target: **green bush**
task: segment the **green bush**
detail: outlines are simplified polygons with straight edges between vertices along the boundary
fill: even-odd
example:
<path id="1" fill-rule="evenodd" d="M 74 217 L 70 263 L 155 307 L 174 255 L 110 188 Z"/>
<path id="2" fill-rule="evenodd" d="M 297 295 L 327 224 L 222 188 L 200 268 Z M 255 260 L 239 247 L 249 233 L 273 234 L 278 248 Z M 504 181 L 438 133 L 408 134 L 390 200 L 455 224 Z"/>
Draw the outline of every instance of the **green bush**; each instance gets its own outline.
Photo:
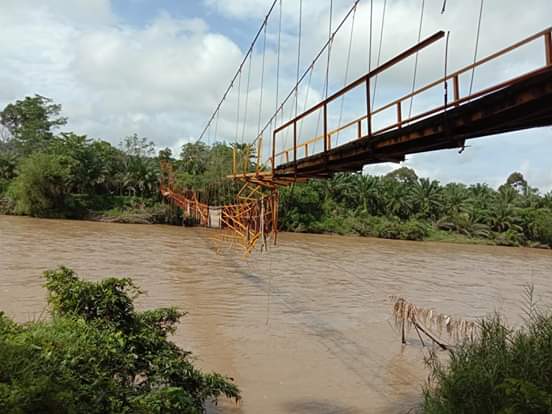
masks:
<path id="1" fill-rule="evenodd" d="M 67 184 L 70 172 L 69 166 L 64 157 L 42 153 L 35 153 L 27 158 L 21 163 L 19 176 L 13 181 L 8 190 L 8 194 L 16 203 L 16 213 L 35 216 L 63 216 L 68 209 L 67 204 L 69 194 Z"/>
<path id="2" fill-rule="evenodd" d="M 368 216 L 360 219 L 352 226 L 354 232 L 362 236 L 386 238 L 389 239 L 412 240 L 422 240 L 429 235 L 429 228 L 425 223 L 415 220 L 409 220 L 405 222 L 401 222 L 397 219 L 390 219 L 379 217 Z"/>
<path id="3" fill-rule="evenodd" d="M 0 412 L 8 414 L 33 413 L 61 414 L 66 413 L 138 413 L 203 413 L 205 401 L 222 396 L 239 399 L 239 390 L 229 379 L 218 374 L 204 374 L 192 365 L 190 353 L 182 350 L 168 340 L 168 335 L 174 332 L 181 313 L 172 307 L 141 312 L 135 310 L 133 301 L 140 292 L 130 279 L 106 279 L 96 283 L 79 280 L 70 269 L 61 268 L 45 273 L 52 315 L 52 320 L 18 325 L 0 313 Z"/>
<path id="4" fill-rule="evenodd" d="M 419 241 L 425 239 L 429 234 L 429 229 L 427 225 L 419 221 L 415 220 L 410 220 L 401 224 L 400 229 L 400 233 L 401 239 L 406 240 L 414 240 Z"/>
<path id="5" fill-rule="evenodd" d="M 477 414 L 496 413 L 543 414 L 552 412 L 552 317 L 533 314 L 524 328 L 515 332 L 508 329 L 498 316 L 481 322 L 481 336 L 473 341 L 468 341 L 450 353 L 450 361 L 446 367 L 434 355 L 427 360 L 432 372 L 431 381 L 424 390 L 423 413 L 430 414 L 477 413 Z"/>

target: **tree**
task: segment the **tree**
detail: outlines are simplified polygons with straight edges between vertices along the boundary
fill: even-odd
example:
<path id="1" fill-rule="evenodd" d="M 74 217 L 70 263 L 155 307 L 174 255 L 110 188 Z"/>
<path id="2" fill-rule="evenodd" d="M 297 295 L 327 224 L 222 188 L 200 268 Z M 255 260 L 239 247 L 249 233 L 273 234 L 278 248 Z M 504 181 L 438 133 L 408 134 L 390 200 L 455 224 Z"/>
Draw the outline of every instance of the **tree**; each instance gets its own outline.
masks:
<path id="1" fill-rule="evenodd" d="M 32 97 L 27 97 L 12 104 L 8 104 L 0 114 L 0 124 L 7 129 L 12 140 L 15 141 L 16 147 L 21 154 L 26 155 L 37 149 L 44 149 L 49 141 L 53 138 L 53 130 L 66 124 L 67 119 L 60 116 L 61 110 L 61 105 L 53 103 L 51 99 L 38 95 Z"/>
<path id="2" fill-rule="evenodd" d="M 180 156 L 181 161 L 180 168 L 181 171 L 192 175 L 199 175 L 205 173 L 209 156 L 209 147 L 205 144 L 201 142 L 194 143 L 187 143 L 182 146 Z"/>
<path id="3" fill-rule="evenodd" d="M 408 183 L 412 184 L 417 181 L 418 177 L 416 173 L 413 169 L 403 166 L 392 171 L 385 176 L 386 178 L 390 178 L 398 181 L 404 183 Z"/>
<path id="4" fill-rule="evenodd" d="M 159 165 L 157 161 L 152 158 L 155 152 L 153 143 L 145 138 L 134 134 L 125 138 L 121 144 L 121 148 L 125 155 L 123 162 L 123 166 L 124 170 L 122 180 L 122 186 L 129 195 L 150 196 L 157 192 L 159 177 Z"/>
<path id="5" fill-rule="evenodd" d="M 88 282 L 79 279 L 72 270 L 62 267 L 45 273 L 52 319 L 19 325 L 13 322 L 0 313 L 0 413 L 84 414 L 155 413 L 162 414 L 203 414 L 205 402 L 223 396 L 239 400 L 239 390 L 228 378 L 216 373 L 204 373 L 193 366 L 190 352 L 184 351 L 167 338 L 175 332 L 178 321 L 184 314 L 172 307 L 137 312 L 133 301 L 141 292 L 130 279 L 109 278 L 98 282 Z"/>
<path id="6" fill-rule="evenodd" d="M 413 200 L 416 205 L 420 215 L 425 218 L 436 219 L 439 215 L 440 211 L 442 208 L 442 191 L 438 181 L 421 178 L 415 184 L 412 189 Z"/>
<path id="7" fill-rule="evenodd" d="M 518 172 L 514 172 L 507 178 L 506 185 L 507 185 L 513 188 L 520 194 L 525 194 L 528 186 L 528 184 L 524 177 L 522 173 Z"/>
<path id="8" fill-rule="evenodd" d="M 36 153 L 23 160 L 19 168 L 20 174 L 11 184 L 8 191 L 11 197 L 16 203 L 16 213 L 34 216 L 42 216 L 59 215 L 66 211 L 66 204 L 69 193 L 69 183 L 71 175 L 70 162 L 66 157 L 44 153 Z"/>
<path id="9" fill-rule="evenodd" d="M 166 147 L 158 152 L 158 157 L 160 161 L 170 161 L 172 158 L 172 151 L 170 148 Z"/>

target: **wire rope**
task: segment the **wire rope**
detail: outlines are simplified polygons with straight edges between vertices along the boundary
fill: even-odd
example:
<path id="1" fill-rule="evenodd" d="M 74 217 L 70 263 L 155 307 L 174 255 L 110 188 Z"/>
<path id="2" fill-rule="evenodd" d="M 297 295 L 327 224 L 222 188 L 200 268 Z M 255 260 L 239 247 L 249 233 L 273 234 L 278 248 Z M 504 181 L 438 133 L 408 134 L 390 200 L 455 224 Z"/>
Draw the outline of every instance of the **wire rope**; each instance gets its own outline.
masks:
<path id="1" fill-rule="evenodd" d="M 267 26 L 266 25 L 270 16 L 272 13 L 278 1 L 279 0 L 274 0 L 269 10 L 264 19 L 263 23 L 257 32 L 246 54 L 238 67 L 238 69 L 234 75 L 221 99 L 206 125 L 197 141 L 200 141 L 204 136 L 208 128 L 212 123 L 216 113 L 217 113 L 233 87 L 248 57 L 252 52 L 255 45 L 263 29 L 263 25 Z"/>
<path id="2" fill-rule="evenodd" d="M 304 0 L 299 0 L 299 12 L 298 35 L 298 42 L 297 55 L 296 78 L 296 84 L 299 80 L 300 73 L 301 51 L 302 29 L 303 1 Z M 295 100 L 295 116 L 297 116 L 298 110 L 299 89 L 296 87 L 295 92 L 296 99 Z"/>
<path id="3" fill-rule="evenodd" d="M 482 19 L 484 4 L 484 0 L 481 0 L 480 5 L 479 16 L 478 21 L 476 38 L 474 54 L 473 63 L 475 65 L 477 58 L 479 46 L 480 34 Z M 475 74 L 475 66 L 472 68 L 472 72 L 470 82 L 469 95 L 473 94 L 472 93 L 473 86 Z"/>
<path id="4" fill-rule="evenodd" d="M 295 92 L 295 90 L 299 85 L 307 76 L 316 64 L 328 47 L 331 41 L 340 30 L 351 15 L 355 6 L 359 3 L 360 0 L 355 0 L 354 4 L 351 7 L 342 19 L 337 27 L 332 34 L 331 38 L 327 40 L 314 58 L 311 63 L 306 69 L 302 75 L 298 83 L 294 86 L 290 92 L 282 102 L 277 112 L 275 112 L 267 122 L 261 131 L 261 134 L 257 134 L 259 137 L 268 127 L 272 128 L 276 116 L 279 111 L 287 102 L 291 98 Z"/>
<path id="5" fill-rule="evenodd" d="M 329 74 L 331 59 L 331 54 L 333 41 L 332 30 L 333 8 L 333 0 L 330 0 L 329 13 L 329 19 L 328 40 L 329 44 L 328 44 L 326 68 L 325 76 L 324 89 L 324 99 L 326 99 L 328 95 L 329 87 Z M 317 124 L 315 136 L 318 136 L 320 128 L 320 123 L 322 114 L 322 110 L 318 110 L 317 120 Z M 327 139 L 324 137 L 324 141 Z"/>
<path id="6" fill-rule="evenodd" d="M 259 109 L 258 122 L 257 131 L 261 130 L 260 129 L 262 116 L 263 104 L 264 82 L 265 69 L 266 49 L 267 31 L 267 27 L 266 22 L 264 26 L 263 44 L 262 67 L 261 71 L 260 92 L 260 100 Z"/>
<path id="7" fill-rule="evenodd" d="M 382 15 L 382 22 L 381 26 L 380 35 L 377 58 L 376 67 L 379 67 L 381 60 L 382 47 L 384 32 L 385 21 L 387 4 L 387 0 L 384 0 Z M 378 74 L 375 75 L 373 88 L 372 101 L 371 106 L 374 107 L 375 103 L 376 94 L 378 81 Z"/>
<path id="8" fill-rule="evenodd" d="M 419 57 L 419 51 L 417 51 L 415 55 L 415 59 L 414 70 L 411 93 L 413 94 L 415 88 L 416 82 L 418 65 Z M 418 43 L 420 42 L 421 38 L 423 24 L 423 20 L 425 7 L 425 0 L 422 0 L 422 3 L 420 17 L 418 33 Z M 409 114 L 408 119 L 410 119 L 412 115 L 413 104 L 414 96 L 411 96 L 410 100 L 409 109 Z"/>
<path id="9" fill-rule="evenodd" d="M 353 39 L 355 21 L 356 11 L 356 7 L 352 17 L 351 24 L 351 28 L 347 55 L 344 82 L 344 86 L 346 86 L 348 81 L 349 72 L 351 56 Z M 340 112 L 337 127 L 339 128 L 341 125 L 343 115 L 345 98 L 346 94 L 341 97 L 340 108 Z M 338 145 L 341 130 L 339 130 L 336 137 L 336 145 Z"/>
<path id="10" fill-rule="evenodd" d="M 242 135 L 241 139 L 243 144 L 245 141 L 245 135 L 247 124 L 248 113 L 249 97 L 250 89 L 250 85 L 252 66 L 252 55 L 250 55 L 247 79 L 246 94 L 245 98 L 244 119 L 243 124 Z"/>

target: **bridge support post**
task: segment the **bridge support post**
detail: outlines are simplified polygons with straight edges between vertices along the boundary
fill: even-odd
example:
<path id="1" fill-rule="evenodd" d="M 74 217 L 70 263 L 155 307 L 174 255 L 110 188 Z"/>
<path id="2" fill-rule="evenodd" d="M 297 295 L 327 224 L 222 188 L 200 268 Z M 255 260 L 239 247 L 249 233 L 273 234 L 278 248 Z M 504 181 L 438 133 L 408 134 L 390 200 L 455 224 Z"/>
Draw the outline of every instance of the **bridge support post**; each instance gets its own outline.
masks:
<path id="1" fill-rule="evenodd" d="M 397 104 L 397 124 L 400 129 L 402 126 L 402 108 L 401 101 L 398 101 Z"/>
<path id="2" fill-rule="evenodd" d="M 367 132 L 369 137 L 371 137 L 372 133 L 372 126 L 371 109 L 370 88 L 370 83 L 371 77 L 367 75 L 366 82 L 366 94 L 367 116 Z"/>
<path id="3" fill-rule="evenodd" d="M 546 58 L 546 62 L 547 66 L 552 66 L 552 32 L 548 30 L 548 32 L 544 34 L 545 40 Z"/>
<path id="4" fill-rule="evenodd" d="M 272 156 L 271 160 L 272 172 L 274 175 L 275 165 L 275 153 L 276 135 L 276 131 L 273 131 L 272 144 Z"/>
<path id="5" fill-rule="evenodd" d="M 323 125 L 324 145 L 324 152 L 328 152 L 328 134 L 327 115 L 327 103 L 324 103 L 323 108 Z"/>
<path id="6" fill-rule="evenodd" d="M 459 79 L 458 75 L 455 75 L 453 78 L 453 89 L 454 105 L 457 106 L 459 105 L 458 102 L 460 98 L 459 83 Z"/>
<path id="7" fill-rule="evenodd" d="M 295 164 L 297 160 L 297 123 L 298 122 L 294 121 L 293 128 L 293 158 Z"/>

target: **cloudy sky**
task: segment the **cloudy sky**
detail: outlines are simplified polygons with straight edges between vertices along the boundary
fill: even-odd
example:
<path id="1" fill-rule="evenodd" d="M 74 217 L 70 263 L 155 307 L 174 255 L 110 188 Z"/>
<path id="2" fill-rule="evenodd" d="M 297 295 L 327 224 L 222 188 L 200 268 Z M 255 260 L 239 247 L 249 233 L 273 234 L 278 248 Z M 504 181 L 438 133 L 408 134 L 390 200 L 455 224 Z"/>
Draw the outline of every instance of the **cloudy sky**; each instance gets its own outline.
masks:
<path id="1" fill-rule="evenodd" d="M 0 0 L 0 107 L 28 95 L 40 94 L 62 104 L 64 113 L 71 120 L 65 129 L 118 143 L 122 137 L 135 133 L 150 138 L 159 147 L 169 146 L 175 148 L 199 136 L 240 63 L 272 0 Z M 267 26 L 265 43 L 263 33 L 243 71 L 240 93 L 235 85 L 219 114 L 215 133 L 214 122 L 205 139 L 251 140 L 275 110 L 277 95 L 280 102 L 291 89 L 297 77 L 298 14 L 300 0 L 282 0 L 282 31 L 279 37 L 279 7 L 275 10 Z M 416 169 L 419 174 L 444 181 L 485 182 L 497 186 L 514 170 L 522 171 L 531 184 L 545 190 L 552 190 L 552 127 L 471 141 L 464 152 L 448 151 L 411 156 L 405 164 Z M 550 0 L 485 0 L 478 53 L 481 57 L 552 25 L 552 5 Z M 449 71 L 468 65 L 473 60 L 480 0 L 448 0 L 445 13 L 441 14 L 442 0 L 425 0 L 422 28 L 422 38 L 440 30 L 450 31 Z M 418 35 L 422 0 L 388 0 L 382 37 L 383 0 L 373 0 L 372 65 L 382 62 L 415 43 Z M 329 93 L 368 70 L 370 39 L 370 0 L 361 0 L 352 21 L 352 15 L 333 41 L 329 80 Z M 306 69 L 328 36 L 330 0 L 303 0 L 300 73 Z M 537 67 L 544 62 L 543 41 L 539 41 L 474 74 L 474 89 Z M 414 62 L 412 58 L 378 79 L 375 107 L 409 92 L 412 86 Z M 443 74 L 444 41 L 420 53 L 416 85 L 421 86 Z M 298 92 L 299 111 L 323 97 L 327 56 L 322 56 L 311 76 L 307 76 Z M 332 28 L 338 24 L 354 0 L 333 0 Z M 442 100 L 442 89 L 413 103 L 413 113 Z M 370 173 L 385 173 L 398 166 L 385 164 L 368 168 Z M 344 103 L 343 120 L 355 113 L 354 100 Z M 462 90 L 468 90 L 471 76 L 471 72 L 460 81 Z M 280 80 L 276 82 L 278 42 L 280 46 Z M 292 98 L 287 114 L 293 112 L 294 102 Z M 238 95 L 242 113 L 237 113 Z M 250 97 L 244 99 L 247 84 Z"/>

